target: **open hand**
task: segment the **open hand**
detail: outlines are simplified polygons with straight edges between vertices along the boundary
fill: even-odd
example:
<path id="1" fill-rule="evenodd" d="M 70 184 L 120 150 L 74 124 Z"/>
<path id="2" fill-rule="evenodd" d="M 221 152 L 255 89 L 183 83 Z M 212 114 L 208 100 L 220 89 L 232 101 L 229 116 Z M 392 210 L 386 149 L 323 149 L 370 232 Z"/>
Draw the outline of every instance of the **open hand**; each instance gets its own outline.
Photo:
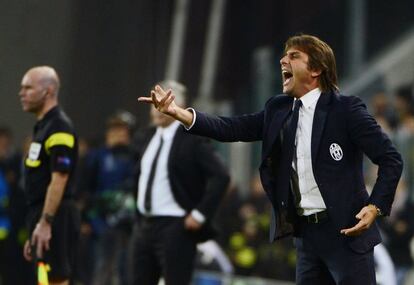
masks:
<path id="1" fill-rule="evenodd" d="M 370 205 L 363 207 L 360 212 L 356 215 L 356 217 L 359 221 L 354 227 L 340 230 L 341 234 L 345 234 L 347 236 L 357 236 L 361 234 L 368 229 L 369 229 L 372 224 L 375 220 L 377 216 L 377 210 L 374 205 Z"/>
<path id="2" fill-rule="evenodd" d="M 139 102 L 143 102 L 151 104 L 159 111 L 165 114 L 175 117 L 177 113 L 177 106 L 174 101 L 175 97 L 172 93 L 172 90 L 170 89 L 166 92 L 167 91 L 163 90 L 161 86 L 158 85 L 157 84 L 153 90 L 151 90 L 151 97 L 139 97 L 138 100 Z"/>

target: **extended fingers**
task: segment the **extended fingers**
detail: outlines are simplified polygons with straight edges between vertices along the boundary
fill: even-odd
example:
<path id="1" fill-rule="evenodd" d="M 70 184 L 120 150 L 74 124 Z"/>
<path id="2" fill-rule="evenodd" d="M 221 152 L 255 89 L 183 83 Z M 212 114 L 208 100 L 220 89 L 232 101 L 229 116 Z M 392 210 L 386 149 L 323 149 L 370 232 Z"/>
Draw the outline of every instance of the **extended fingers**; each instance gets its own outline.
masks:
<path id="1" fill-rule="evenodd" d="M 165 92 L 163 88 L 159 85 L 156 85 L 155 88 L 154 88 L 157 93 L 162 97 L 163 97 L 165 96 L 167 92 Z"/>
<path id="2" fill-rule="evenodd" d="M 152 97 L 139 97 L 136 99 L 140 102 L 149 103 L 153 103 Z"/>
<path id="3" fill-rule="evenodd" d="M 173 95 L 169 96 L 165 103 L 166 108 L 167 107 L 174 101 L 175 97 L 176 96 Z"/>
<path id="4" fill-rule="evenodd" d="M 152 102 L 155 108 L 158 108 L 160 102 L 158 101 L 157 96 L 155 91 L 151 91 L 151 94 Z"/>
<path id="5" fill-rule="evenodd" d="M 352 236 L 357 235 L 360 230 L 360 228 L 356 226 L 353 227 L 348 229 L 341 230 L 341 233 L 347 236 Z"/>
<path id="6" fill-rule="evenodd" d="M 39 240 L 37 244 L 36 253 L 37 253 L 37 257 L 41 258 L 43 257 L 43 253 L 44 251 L 48 251 L 50 249 L 49 242 L 48 240 Z"/>
<path id="7" fill-rule="evenodd" d="M 37 244 L 36 249 L 36 254 L 38 258 L 42 258 L 43 256 L 43 243 L 39 241 Z"/>
<path id="8" fill-rule="evenodd" d="M 170 89 L 159 102 L 160 106 L 167 106 L 172 102 L 173 99 L 174 101 L 174 96 L 172 94 L 172 90 Z M 172 97 L 172 100 L 171 99 Z"/>
<path id="9" fill-rule="evenodd" d="M 161 93 L 157 91 L 155 91 L 156 93 L 160 95 L 161 99 L 160 102 L 160 104 L 163 104 L 168 96 L 171 94 L 171 90 L 168 90 L 168 92 L 165 92 Z"/>
<path id="10" fill-rule="evenodd" d="M 155 108 L 159 110 L 164 109 L 164 107 L 168 107 L 173 101 L 175 97 L 176 96 L 172 95 L 172 91 L 170 88 L 167 92 L 162 89 L 158 84 L 152 91 L 151 89 L 150 97 L 138 97 L 137 101 L 141 102 L 153 104 Z"/>
<path id="11" fill-rule="evenodd" d="M 341 233 L 346 235 L 348 236 L 352 236 L 359 235 L 362 231 L 367 229 L 369 226 L 369 224 L 364 220 L 360 220 L 355 226 L 351 228 L 341 230 Z"/>

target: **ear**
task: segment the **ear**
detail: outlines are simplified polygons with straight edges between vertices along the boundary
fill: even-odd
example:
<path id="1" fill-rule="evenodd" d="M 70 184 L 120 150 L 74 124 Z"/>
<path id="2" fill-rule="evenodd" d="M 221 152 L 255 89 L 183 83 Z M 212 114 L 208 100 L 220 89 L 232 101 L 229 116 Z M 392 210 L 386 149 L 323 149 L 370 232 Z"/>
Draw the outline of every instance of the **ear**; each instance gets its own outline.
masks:
<path id="1" fill-rule="evenodd" d="M 322 71 L 320 70 L 313 70 L 315 71 L 311 71 L 311 76 L 314 78 L 319 77 L 321 75 Z"/>

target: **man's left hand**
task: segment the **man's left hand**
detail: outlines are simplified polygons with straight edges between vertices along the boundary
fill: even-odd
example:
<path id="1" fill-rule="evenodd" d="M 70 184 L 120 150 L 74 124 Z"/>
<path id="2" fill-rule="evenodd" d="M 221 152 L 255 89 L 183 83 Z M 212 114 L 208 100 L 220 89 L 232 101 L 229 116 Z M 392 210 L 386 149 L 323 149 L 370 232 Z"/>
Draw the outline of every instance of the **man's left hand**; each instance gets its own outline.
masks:
<path id="1" fill-rule="evenodd" d="M 32 234 L 31 243 L 31 245 L 35 245 L 36 247 L 36 257 L 39 258 L 43 258 L 44 249 L 45 250 L 49 250 L 50 247 L 49 244 L 51 237 L 51 225 L 45 221 L 41 220 L 36 226 Z"/>
<path id="2" fill-rule="evenodd" d="M 202 225 L 193 218 L 191 214 L 190 214 L 186 216 L 184 223 L 185 228 L 190 231 L 196 231 L 200 229 Z"/>
<path id="3" fill-rule="evenodd" d="M 358 236 L 368 229 L 369 229 L 372 224 L 375 220 L 377 216 L 378 212 L 375 206 L 373 205 L 369 205 L 362 208 L 362 209 L 356 216 L 357 219 L 360 220 L 354 227 L 346 229 L 341 229 L 341 233 L 346 235 L 347 236 Z"/>

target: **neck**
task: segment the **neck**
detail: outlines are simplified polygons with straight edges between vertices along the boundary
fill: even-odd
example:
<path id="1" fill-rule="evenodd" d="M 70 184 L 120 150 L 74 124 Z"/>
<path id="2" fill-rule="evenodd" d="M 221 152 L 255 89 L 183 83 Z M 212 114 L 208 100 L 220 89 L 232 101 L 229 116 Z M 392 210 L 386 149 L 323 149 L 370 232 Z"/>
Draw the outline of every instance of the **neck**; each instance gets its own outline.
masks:
<path id="1" fill-rule="evenodd" d="M 305 85 L 301 91 L 300 89 L 300 91 L 296 93 L 298 94 L 293 94 L 293 98 L 294 97 L 298 99 L 302 97 L 308 93 L 309 92 L 317 88 L 319 88 L 321 87 L 317 84 L 308 84 L 310 85 Z"/>
<path id="2" fill-rule="evenodd" d="M 40 111 L 36 113 L 36 116 L 37 120 L 41 120 L 50 110 L 57 106 L 57 102 L 55 101 L 51 101 L 53 102 L 46 102 L 43 107 Z"/>

